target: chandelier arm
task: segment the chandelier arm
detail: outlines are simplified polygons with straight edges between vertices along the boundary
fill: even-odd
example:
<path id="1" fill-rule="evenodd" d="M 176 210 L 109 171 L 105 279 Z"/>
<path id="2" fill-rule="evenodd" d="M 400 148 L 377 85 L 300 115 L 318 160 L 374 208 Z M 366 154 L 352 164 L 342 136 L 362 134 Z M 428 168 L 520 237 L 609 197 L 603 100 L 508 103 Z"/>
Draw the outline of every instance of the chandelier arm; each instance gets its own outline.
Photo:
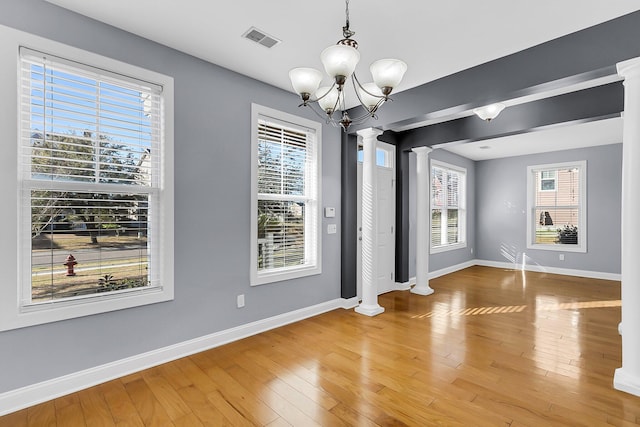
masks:
<path id="1" fill-rule="evenodd" d="M 378 98 L 386 101 L 386 97 L 384 95 L 380 95 L 374 94 L 366 90 L 356 77 L 355 71 L 352 75 L 352 80 L 354 84 L 354 88 L 357 85 L 360 89 L 369 95 L 373 97 Z M 358 91 L 356 89 L 356 94 L 358 94 Z M 358 99 L 360 99 L 359 95 L 358 95 Z"/>
<path id="2" fill-rule="evenodd" d="M 326 123 L 332 123 L 335 127 L 336 125 L 334 119 L 324 111 L 320 112 L 315 108 L 314 109 L 313 104 L 307 104 L 306 106 L 310 108 L 318 117 Z"/>
<path id="3" fill-rule="evenodd" d="M 336 85 L 336 82 L 333 82 L 332 86 L 330 87 L 326 93 L 319 97 L 315 99 L 310 99 L 309 102 L 317 102 L 327 96 Z"/>

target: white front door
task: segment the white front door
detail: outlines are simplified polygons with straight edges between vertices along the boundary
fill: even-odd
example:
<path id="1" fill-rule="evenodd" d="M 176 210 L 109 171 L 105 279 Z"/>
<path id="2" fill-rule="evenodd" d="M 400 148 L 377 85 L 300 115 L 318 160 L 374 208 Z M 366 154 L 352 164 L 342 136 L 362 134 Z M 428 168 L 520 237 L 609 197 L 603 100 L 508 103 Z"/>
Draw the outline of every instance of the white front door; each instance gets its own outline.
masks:
<path id="1" fill-rule="evenodd" d="M 378 241 L 378 266 L 377 289 L 379 294 L 392 290 L 395 286 L 395 279 L 394 275 L 395 267 L 395 146 L 378 141 L 376 151 L 376 167 L 378 208 L 377 217 Z M 357 298 L 362 299 L 362 169 L 361 156 L 359 155 L 357 170 L 357 276 Z"/>

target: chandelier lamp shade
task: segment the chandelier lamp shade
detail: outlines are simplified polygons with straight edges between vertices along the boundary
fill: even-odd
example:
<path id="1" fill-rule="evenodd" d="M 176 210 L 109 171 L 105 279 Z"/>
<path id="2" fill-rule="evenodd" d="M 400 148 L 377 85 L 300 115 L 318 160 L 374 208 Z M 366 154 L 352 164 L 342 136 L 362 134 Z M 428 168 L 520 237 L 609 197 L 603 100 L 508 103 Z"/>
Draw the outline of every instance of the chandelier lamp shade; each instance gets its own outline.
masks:
<path id="1" fill-rule="evenodd" d="M 374 81 L 361 84 L 354 72 L 360 59 L 357 42 L 352 37 L 356 33 L 350 30 L 349 15 L 349 0 L 346 0 L 346 23 L 343 29 L 343 39 L 322 51 L 320 58 L 326 73 L 331 80 L 331 84 L 321 86 L 324 74 L 313 68 L 294 68 L 288 73 L 294 90 L 302 99 L 300 106 L 310 107 L 315 113 L 328 123 L 341 127 L 346 131 L 352 123 L 361 123 L 370 118 L 376 118 L 376 113 L 384 102 L 390 100 L 389 96 L 401 81 L 407 69 L 406 63 L 397 59 L 383 59 L 376 61 L 369 67 Z M 350 118 L 345 105 L 345 86 L 350 78 L 353 85 L 356 98 L 364 110 L 362 114 L 355 118 Z"/>

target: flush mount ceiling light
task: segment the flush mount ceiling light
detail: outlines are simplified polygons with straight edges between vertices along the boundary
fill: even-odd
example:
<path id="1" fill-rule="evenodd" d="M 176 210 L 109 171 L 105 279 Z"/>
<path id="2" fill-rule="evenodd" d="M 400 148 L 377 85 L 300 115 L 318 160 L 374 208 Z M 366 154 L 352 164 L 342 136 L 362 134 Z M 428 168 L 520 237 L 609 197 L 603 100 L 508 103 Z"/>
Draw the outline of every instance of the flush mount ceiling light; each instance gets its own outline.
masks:
<path id="1" fill-rule="evenodd" d="M 483 120 L 488 122 L 492 120 L 499 115 L 499 114 L 505 107 L 505 105 L 501 103 L 497 103 L 477 108 L 472 111 Z"/>
<path id="2" fill-rule="evenodd" d="M 321 72 L 312 68 L 295 68 L 288 72 L 293 88 L 301 97 L 303 102 L 300 106 L 309 107 L 317 114 L 328 123 L 341 127 L 346 131 L 352 123 L 361 123 L 371 117 L 376 118 L 376 112 L 385 101 L 389 100 L 389 96 L 395 87 L 399 84 L 407 69 L 407 65 L 403 61 L 395 59 L 382 59 L 373 63 L 370 68 L 373 78 L 373 82 L 361 84 L 354 71 L 361 57 L 357 49 L 358 43 L 352 37 L 356 33 L 350 30 L 349 13 L 349 0 L 346 0 L 346 24 L 343 28 L 343 38 L 334 45 L 327 48 L 321 53 L 321 61 L 326 72 L 332 80 L 331 86 L 320 86 L 323 76 Z M 346 110 L 344 87 L 350 77 L 356 97 L 365 111 L 362 115 L 356 118 L 351 118 Z M 338 110 L 340 118 L 336 119 L 334 115 Z M 323 112 L 317 112 L 316 103 Z"/>

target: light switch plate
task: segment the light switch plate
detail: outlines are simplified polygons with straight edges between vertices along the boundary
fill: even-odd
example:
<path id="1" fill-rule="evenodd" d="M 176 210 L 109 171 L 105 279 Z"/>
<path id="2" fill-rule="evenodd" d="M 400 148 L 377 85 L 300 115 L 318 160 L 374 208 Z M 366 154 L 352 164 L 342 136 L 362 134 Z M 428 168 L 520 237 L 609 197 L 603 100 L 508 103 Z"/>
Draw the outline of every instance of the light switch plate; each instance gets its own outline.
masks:
<path id="1" fill-rule="evenodd" d="M 326 218 L 330 218 L 335 217 L 335 208 L 333 207 L 325 207 L 324 210 L 325 216 Z"/>

